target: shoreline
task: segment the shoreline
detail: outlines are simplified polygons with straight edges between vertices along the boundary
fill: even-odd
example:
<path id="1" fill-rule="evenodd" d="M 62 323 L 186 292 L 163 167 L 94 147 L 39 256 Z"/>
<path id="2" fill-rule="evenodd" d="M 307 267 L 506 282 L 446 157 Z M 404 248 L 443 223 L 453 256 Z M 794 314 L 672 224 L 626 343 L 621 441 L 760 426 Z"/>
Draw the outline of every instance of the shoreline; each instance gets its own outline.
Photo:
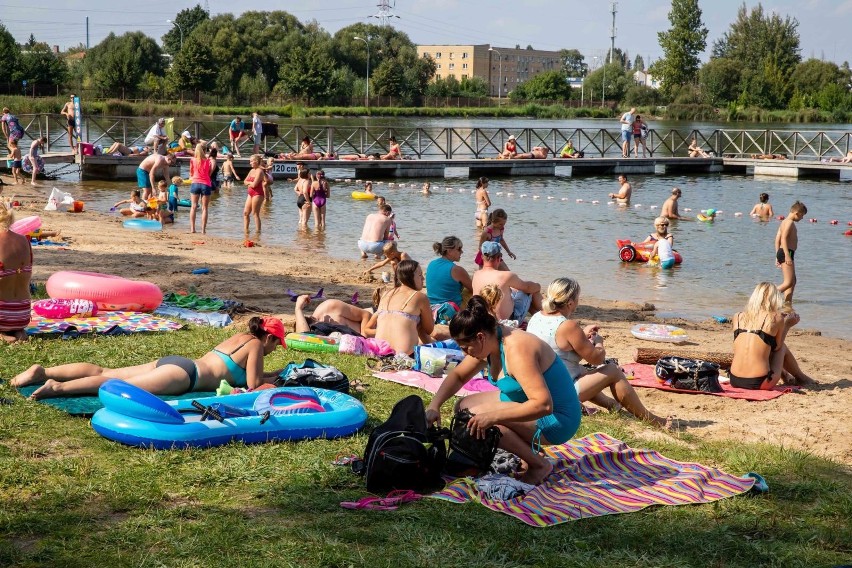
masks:
<path id="1" fill-rule="evenodd" d="M 348 301 L 357 291 L 364 307 L 375 287 L 383 285 L 378 276 L 371 280 L 363 276 L 364 263 L 295 248 L 271 245 L 247 248 L 237 239 L 181 232 L 167 228 L 164 232 L 140 232 L 123 229 L 118 218 L 95 212 L 71 213 L 42 211 L 48 187 L 7 186 L 4 197 L 15 193 L 24 206 L 15 210 L 17 218 L 39 214 L 46 229 L 60 230 L 71 248 L 34 247 L 33 282 L 45 282 L 49 275 L 62 269 L 100 272 L 155 282 L 164 291 L 183 291 L 241 301 L 247 309 L 280 316 L 290 330 L 294 322 L 293 305 L 285 291 L 289 288 L 299 293 L 312 293 L 324 287 L 326 297 Z M 677 416 L 686 426 L 686 432 L 706 439 L 763 441 L 812 452 L 852 466 L 852 423 L 843 419 L 852 402 L 852 384 L 848 359 L 852 341 L 823 335 L 819 331 L 794 328 L 787 341 L 806 372 L 822 383 L 819 387 L 766 402 L 749 402 L 704 395 L 686 395 L 645 388 L 637 389 L 645 405 L 657 414 Z M 576 317 L 584 323 L 600 325 L 609 357 L 617 357 L 622 364 L 631 362 L 634 347 L 666 347 L 634 338 L 629 329 L 637 322 L 648 321 L 678 325 L 686 330 L 691 341 L 684 348 L 728 352 L 731 348 L 731 326 L 711 319 L 698 321 L 658 317 L 652 306 L 625 301 L 596 299 L 584 296 Z M 210 267 L 209 275 L 192 275 L 192 269 Z M 61 347 L 47 340 L 45 348 Z M 252 312 L 237 316 L 238 324 Z"/>

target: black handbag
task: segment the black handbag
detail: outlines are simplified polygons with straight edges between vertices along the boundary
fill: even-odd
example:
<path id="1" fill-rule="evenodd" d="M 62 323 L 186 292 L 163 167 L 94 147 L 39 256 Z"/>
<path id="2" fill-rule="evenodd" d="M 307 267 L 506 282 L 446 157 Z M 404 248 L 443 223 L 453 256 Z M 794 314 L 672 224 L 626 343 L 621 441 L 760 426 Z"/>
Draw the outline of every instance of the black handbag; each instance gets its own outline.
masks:
<path id="1" fill-rule="evenodd" d="M 658 359 L 655 369 L 657 379 L 674 389 L 712 393 L 724 392 L 718 380 L 719 374 L 719 365 L 711 362 L 673 356 L 668 356 Z"/>
<path id="2" fill-rule="evenodd" d="M 495 426 L 490 427 L 486 430 L 484 439 L 476 438 L 471 435 L 467 425 L 473 414 L 464 408 L 455 414 L 451 422 L 449 452 L 444 470 L 447 474 L 455 476 L 480 475 L 488 472 L 494 459 L 502 435 L 499 429 Z"/>

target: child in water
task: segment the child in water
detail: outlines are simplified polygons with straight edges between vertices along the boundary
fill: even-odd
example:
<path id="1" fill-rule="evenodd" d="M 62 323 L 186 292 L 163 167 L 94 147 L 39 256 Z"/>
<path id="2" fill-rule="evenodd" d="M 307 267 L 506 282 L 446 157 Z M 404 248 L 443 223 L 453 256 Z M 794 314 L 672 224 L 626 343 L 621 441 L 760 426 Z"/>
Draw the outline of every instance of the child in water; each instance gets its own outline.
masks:
<path id="1" fill-rule="evenodd" d="M 421 193 L 424 195 L 431 195 L 431 185 L 428 181 L 424 183 Z"/>
<path id="2" fill-rule="evenodd" d="M 774 212 L 772 206 L 768 203 L 769 199 L 769 193 L 761 193 L 759 197 L 759 203 L 755 204 L 750 214 L 751 217 L 759 217 L 763 219 L 767 219 L 774 216 Z"/>
<path id="3" fill-rule="evenodd" d="M 169 193 L 165 181 L 161 180 L 158 184 L 157 205 L 156 213 L 154 218 L 162 224 L 174 223 L 174 216 L 169 209 Z"/>
<path id="4" fill-rule="evenodd" d="M 141 199 L 141 194 L 139 190 L 133 190 L 129 199 L 122 200 L 116 203 L 113 207 L 113 210 L 124 204 L 129 204 L 129 207 L 118 210 L 122 216 L 130 216 L 134 218 L 143 218 L 147 216 L 146 209 L 146 202 Z"/>
<path id="5" fill-rule="evenodd" d="M 657 217 L 654 222 L 655 228 L 655 232 L 647 237 L 644 242 L 653 242 L 654 246 L 649 255 L 648 265 L 656 265 L 655 257 L 657 257 L 660 266 L 666 269 L 671 268 L 675 265 L 675 260 L 673 250 L 673 236 L 668 232 L 669 220 L 665 217 Z"/>
<path id="6" fill-rule="evenodd" d="M 516 255 L 511 252 L 505 239 L 505 228 L 508 218 L 507 213 L 502 208 L 498 208 L 488 215 L 487 221 L 487 225 L 480 235 L 479 243 L 477 247 L 478 251 L 474 261 L 481 268 L 483 265 L 483 260 L 481 250 L 482 243 L 490 240 L 499 244 L 506 252 L 511 259 L 516 259 Z M 508 266 L 502 260 L 499 269 L 502 270 L 508 270 Z"/>
<path id="7" fill-rule="evenodd" d="M 795 224 L 802 219 L 807 212 L 807 207 L 797 200 L 791 207 L 789 215 L 782 221 L 775 238 L 776 266 L 781 268 L 783 276 L 783 282 L 777 289 L 784 294 L 784 306 L 791 306 L 794 289 L 797 282 L 794 261 L 794 257 L 798 243 L 798 236 Z"/>
<path id="8" fill-rule="evenodd" d="M 173 213 L 177 212 L 179 197 L 179 188 L 183 181 L 181 177 L 177 176 L 173 176 L 171 179 L 171 183 L 168 188 L 168 210 Z"/>
<path id="9" fill-rule="evenodd" d="M 20 149 L 19 150 L 17 140 L 10 140 L 8 144 L 9 154 L 9 159 L 12 162 L 11 167 L 13 178 L 16 184 L 20 183 L 21 184 L 26 183 L 22 173 L 22 157 Z"/>
<path id="10" fill-rule="evenodd" d="M 233 163 L 233 155 L 229 153 L 226 155 L 226 159 L 222 166 L 223 183 L 224 187 L 229 188 L 233 187 L 234 181 L 241 181 L 235 170 Z"/>

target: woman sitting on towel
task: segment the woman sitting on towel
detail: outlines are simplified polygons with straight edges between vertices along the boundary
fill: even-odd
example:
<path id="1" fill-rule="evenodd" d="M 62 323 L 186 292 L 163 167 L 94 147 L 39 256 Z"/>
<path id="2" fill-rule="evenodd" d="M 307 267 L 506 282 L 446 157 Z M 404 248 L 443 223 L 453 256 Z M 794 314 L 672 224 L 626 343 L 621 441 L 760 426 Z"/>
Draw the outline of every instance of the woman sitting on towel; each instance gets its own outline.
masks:
<path id="1" fill-rule="evenodd" d="M 816 382 L 801 370 L 794 356 L 785 343 L 786 336 L 790 329 L 800 321 L 800 317 L 794 312 L 785 313 L 781 311 L 784 301 L 783 296 L 773 283 L 763 282 L 756 286 L 743 312 L 736 314 L 733 319 L 734 341 L 732 364 L 729 373 L 731 386 L 739 388 L 755 390 L 770 390 L 782 379 L 786 384 L 801 385 L 810 385 Z"/>
<path id="2" fill-rule="evenodd" d="M 45 383 L 30 396 L 34 399 L 68 396 L 95 395 L 102 384 L 112 378 L 121 379 L 157 395 L 174 395 L 197 391 L 215 391 L 223 379 L 234 387 L 253 388 L 273 381 L 277 373 L 263 373 L 263 358 L 284 342 L 284 325 L 279 319 L 254 317 L 249 320 L 249 332 L 237 334 L 219 344 L 210 352 L 195 360 L 179 356 L 166 356 L 150 363 L 115 369 L 111 369 L 88 363 L 74 363 L 45 368 L 39 365 L 34 365 L 14 378 L 10 384 L 18 388 L 34 384 Z"/>
<path id="3" fill-rule="evenodd" d="M 634 390 L 619 367 L 613 363 L 607 363 L 603 339 L 598 333 L 598 326 L 591 325 L 581 328 L 579 324 L 570 318 L 578 307 L 580 288 L 577 282 L 569 278 L 558 278 L 549 285 L 542 303 L 542 310 L 531 317 L 526 330 L 547 343 L 562 360 L 572 377 L 581 402 L 590 401 L 609 410 L 625 409 L 633 415 L 663 429 L 670 426 L 671 420 L 657 416 L 645 408 Z M 590 370 L 580 363 L 582 359 L 596 366 Z M 608 387 L 615 401 L 601 393 Z"/>
<path id="4" fill-rule="evenodd" d="M 33 259 L 33 255 L 29 237 L 14 233 L 10 228 L 14 220 L 14 212 L 0 201 L 0 339 L 6 342 L 20 341 L 26 338 L 25 328 L 29 325 L 31 317 L 31 304 L 30 287 Z"/>
<path id="5" fill-rule="evenodd" d="M 473 437 L 484 438 L 488 427 L 495 426 L 501 431 L 500 447 L 519 456 L 528 465 L 521 481 L 537 485 L 544 481 L 552 470 L 552 464 L 539 452 L 540 446 L 564 443 L 574 435 L 580 425 L 581 407 L 569 373 L 562 361 L 545 342 L 530 333 L 501 325 L 490 312 L 485 300 L 479 296 L 473 296 L 465 308 L 450 322 L 450 332 L 466 355 L 465 359 L 448 374 L 429 406 L 426 415 L 428 424 L 440 422 L 440 407 L 474 376 L 484 370 L 488 378 L 499 390 L 470 395 L 457 402 L 457 410 L 467 409 L 474 415 L 467 424 Z"/>
<path id="6" fill-rule="evenodd" d="M 381 296 L 377 310 L 370 319 L 362 333 L 367 337 L 373 337 L 387 341 L 396 352 L 407 354 L 411 354 L 418 343 L 429 343 L 434 339 L 430 336 L 434 329 L 434 321 L 428 298 L 422 291 L 425 281 L 420 264 L 413 260 L 403 260 L 396 267 L 396 287 Z"/>

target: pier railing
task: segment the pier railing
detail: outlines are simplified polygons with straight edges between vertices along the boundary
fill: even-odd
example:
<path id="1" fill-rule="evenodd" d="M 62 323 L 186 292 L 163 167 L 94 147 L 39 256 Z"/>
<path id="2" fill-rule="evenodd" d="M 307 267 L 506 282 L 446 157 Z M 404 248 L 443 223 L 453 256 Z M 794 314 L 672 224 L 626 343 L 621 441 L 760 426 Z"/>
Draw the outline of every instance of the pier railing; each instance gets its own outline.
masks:
<path id="1" fill-rule="evenodd" d="M 298 151 L 301 139 L 306 135 L 312 139 L 316 151 L 344 154 L 383 154 L 388 152 L 388 138 L 394 136 L 401 145 L 403 155 L 418 159 L 464 159 L 493 158 L 501 152 L 510 135 L 515 135 L 520 151 L 528 152 L 535 146 L 547 147 L 551 154 L 558 153 L 571 139 L 576 150 L 584 152 L 587 157 L 618 157 L 622 152 L 619 128 L 526 128 L 518 129 L 433 126 L 429 127 L 278 125 L 278 136 L 264 138 L 262 151 L 276 154 Z M 815 160 L 846 155 L 852 148 L 852 132 L 832 131 L 723 129 L 706 130 L 691 129 L 651 129 L 645 141 L 649 156 L 665 157 L 686 156 L 692 139 L 696 139 L 699 146 L 720 156 L 748 157 L 752 155 L 784 154 L 788 159 Z M 141 145 L 155 118 L 83 116 L 83 139 L 107 149 L 114 141 L 127 145 Z M 58 152 L 69 150 L 64 116 L 50 114 L 22 115 L 21 120 L 26 132 L 25 141 L 42 135 L 48 137 L 48 151 Z M 174 118 L 174 132 L 177 137 L 184 129 L 204 140 L 216 140 L 221 145 L 229 145 L 228 124 L 225 120 L 194 120 Z"/>

